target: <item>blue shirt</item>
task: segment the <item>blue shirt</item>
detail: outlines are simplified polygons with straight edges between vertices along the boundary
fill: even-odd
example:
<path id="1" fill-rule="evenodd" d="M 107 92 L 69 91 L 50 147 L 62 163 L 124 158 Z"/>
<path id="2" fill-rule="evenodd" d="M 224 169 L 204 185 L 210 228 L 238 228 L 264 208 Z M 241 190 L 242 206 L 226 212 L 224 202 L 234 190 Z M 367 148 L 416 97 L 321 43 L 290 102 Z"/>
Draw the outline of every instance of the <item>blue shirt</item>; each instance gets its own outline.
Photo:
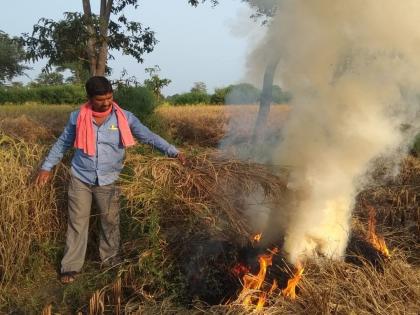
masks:
<path id="1" fill-rule="evenodd" d="M 125 152 L 119 133 L 117 117 L 114 108 L 111 113 L 105 121 L 99 126 L 93 122 L 93 128 L 95 135 L 95 156 L 90 156 L 86 154 L 80 149 L 76 149 L 71 164 L 71 171 L 73 175 L 85 183 L 93 185 L 107 185 L 116 181 L 123 167 L 123 163 Z M 50 171 L 60 161 L 67 150 L 74 145 L 76 130 L 76 123 L 80 110 L 71 113 L 69 120 L 63 132 L 51 149 L 41 167 L 42 170 Z M 162 138 L 152 132 L 145 126 L 130 112 L 123 110 L 126 117 L 132 133 L 140 142 L 151 145 L 170 157 L 174 157 L 178 154 L 178 150 Z"/>

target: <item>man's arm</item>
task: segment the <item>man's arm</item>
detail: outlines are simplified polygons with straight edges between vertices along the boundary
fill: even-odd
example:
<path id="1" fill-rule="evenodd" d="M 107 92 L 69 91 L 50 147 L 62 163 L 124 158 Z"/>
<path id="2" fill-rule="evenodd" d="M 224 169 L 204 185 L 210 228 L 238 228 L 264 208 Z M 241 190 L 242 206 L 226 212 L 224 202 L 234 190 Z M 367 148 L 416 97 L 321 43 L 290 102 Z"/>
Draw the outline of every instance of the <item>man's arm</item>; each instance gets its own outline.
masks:
<path id="1" fill-rule="evenodd" d="M 37 185 L 42 185 L 46 183 L 50 177 L 51 170 L 55 165 L 59 163 L 63 156 L 66 151 L 73 145 L 75 138 L 76 129 L 75 120 L 77 113 L 73 112 L 70 117 L 62 133 L 55 143 L 52 147 L 44 161 L 37 175 L 36 182 Z"/>
<path id="2" fill-rule="evenodd" d="M 180 152 L 172 145 L 167 142 L 167 141 L 151 131 L 145 126 L 141 123 L 139 119 L 132 114 L 128 112 L 127 117 L 131 130 L 133 134 L 140 142 L 151 145 L 159 150 L 163 153 L 171 157 L 176 157 L 180 155 Z"/>

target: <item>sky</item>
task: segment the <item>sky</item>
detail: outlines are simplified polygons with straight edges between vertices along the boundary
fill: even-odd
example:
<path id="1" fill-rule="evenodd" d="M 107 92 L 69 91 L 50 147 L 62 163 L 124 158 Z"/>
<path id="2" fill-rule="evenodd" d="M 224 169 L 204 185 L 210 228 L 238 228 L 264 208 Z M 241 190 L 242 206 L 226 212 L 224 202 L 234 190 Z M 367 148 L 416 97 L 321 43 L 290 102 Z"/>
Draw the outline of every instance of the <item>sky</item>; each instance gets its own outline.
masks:
<path id="1" fill-rule="evenodd" d="M 239 0 L 222 0 L 218 6 L 214 7 L 209 3 L 201 4 L 195 8 L 188 5 L 186 0 L 139 0 L 139 8 L 128 7 L 124 12 L 128 18 L 139 22 L 155 31 L 155 35 L 159 42 L 152 53 L 144 55 L 144 64 L 138 64 L 134 58 L 114 52 L 115 60 L 110 60 L 109 66 L 114 70 L 110 77 L 114 79 L 119 78 L 123 69 L 127 70 L 128 75 L 136 77 L 138 81 L 143 81 L 147 76 L 144 69 L 158 64 L 161 70 L 160 76 L 172 80 L 171 84 L 162 91 L 166 95 L 170 95 L 189 91 L 195 82 L 204 82 L 211 93 L 215 88 L 241 82 L 245 82 L 246 60 L 254 42 L 263 36 L 264 29 L 259 23 L 249 18 L 252 13 L 246 4 Z M 3 4 L 0 13 L 0 29 L 13 36 L 32 31 L 32 27 L 42 17 L 56 20 L 63 17 L 63 11 L 82 11 L 82 0 L 24 0 L 12 1 L 0 0 Z M 30 78 L 20 77 L 15 80 L 26 82 L 37 77 L 45 63 L 41 61 L 31 65 L 34 70 L 26 72 Z M 91 0 L 93 11 L 98 12 L 99 0 Z"/>

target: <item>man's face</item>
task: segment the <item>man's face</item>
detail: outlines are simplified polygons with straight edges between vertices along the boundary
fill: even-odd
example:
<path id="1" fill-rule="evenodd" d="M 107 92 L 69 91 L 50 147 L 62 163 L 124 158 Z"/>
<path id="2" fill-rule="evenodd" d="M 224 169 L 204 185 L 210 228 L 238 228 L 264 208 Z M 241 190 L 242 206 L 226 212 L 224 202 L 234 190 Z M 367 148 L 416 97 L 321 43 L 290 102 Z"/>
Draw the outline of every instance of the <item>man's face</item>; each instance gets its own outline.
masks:
<path id="1" fill-rule="evenodd" d="M 89 99 L 92 106 L 92 109 L 97 112 L 104 112 L 108 110 L 112 105 L 113 101 L 113 93 L 112 92 L 102 95 L 97 95 Z"/>

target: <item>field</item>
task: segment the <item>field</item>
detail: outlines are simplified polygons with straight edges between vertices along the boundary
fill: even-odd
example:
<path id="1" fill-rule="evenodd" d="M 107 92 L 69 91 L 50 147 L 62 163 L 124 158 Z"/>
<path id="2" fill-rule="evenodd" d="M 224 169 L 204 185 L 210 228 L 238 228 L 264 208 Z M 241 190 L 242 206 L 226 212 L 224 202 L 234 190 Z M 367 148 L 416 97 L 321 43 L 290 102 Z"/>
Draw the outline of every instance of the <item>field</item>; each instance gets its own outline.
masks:
<path id="1" fill-rule="evenodd" d="M 186 152 L 189 162 L 185 167 L 143 145 L 129 149 L 120 182 L 123 193 L 121 203 L 122 263 L 108 270 L 100 265 L 97 250 L 98 244 L 97 219 L 93 211 L 87 258 L 83 272 L 72 285 L 62 286 L 56 277 L 63 250 L 66 225 L 66 193 L 71 151 L 55 169 L 53 181 L 43 188 L 33 186 L 34 175 L 49 147 L 60 133 L 73 106 L 28 104 L 16 106 L 0 106 L 0 207 L 0 313 L 13 314 L 224 314 L 353 314 L 420 314 L 420 158 L 408 155 L 402 164 L 400 176 L 383 184 L 364 190 L 358 196 L 352 220 L 352 233 L 346 259 L 342 261 L 333 261 L 323 258 L 307 261 L 297 289 L 297 299 L 291 299 L 281 293 L 294 269 L 283 261 L 281 251 L 274 256 L 272 268 L 266 279 L 279 278 L 279 287 L 274 289 L 262 308 L 256 311 L 254 305 L 244 306 L 245 296 L 239 294 L 242 288 L 241 278 L 231 271 L 241 259 L 243 249 L 261 253 L 267 249 L 249 241 L 253 235 L 241 211 L 246 195 L 262 190 L 270 202 L 282 204 L 288 197 L 286 168 L 274 171 L 263 164 L 227 159 L 216 146 L 224 137 L 229 122 L 239 127 L 238 142 L 250 139 L 249 125 L 253 125 L 257 108 L 253 106 L 233 106 L 226 111 L 220 106 L 160 107 L 147 123 L 155 130 L 177 144 Z M 367 211 L 367 204 L 375 209 L 375 232 L 384 238 L 390 250 L 390 257 L 379 253 L 368 241 L 372 226 L 372 214 Z M 281 121 L 287 118 L 288 106 L 274 106 L 268 132 L 275 134 L 281 127 Z M 256 301 L 267 284 L 263 283 L 260 289 L 247 292 Z M 242 121 L 235 122 L 235 111 L 247 112 Z M 377 165 L 374 173 L 383 174 L 385 166 Z"/>

